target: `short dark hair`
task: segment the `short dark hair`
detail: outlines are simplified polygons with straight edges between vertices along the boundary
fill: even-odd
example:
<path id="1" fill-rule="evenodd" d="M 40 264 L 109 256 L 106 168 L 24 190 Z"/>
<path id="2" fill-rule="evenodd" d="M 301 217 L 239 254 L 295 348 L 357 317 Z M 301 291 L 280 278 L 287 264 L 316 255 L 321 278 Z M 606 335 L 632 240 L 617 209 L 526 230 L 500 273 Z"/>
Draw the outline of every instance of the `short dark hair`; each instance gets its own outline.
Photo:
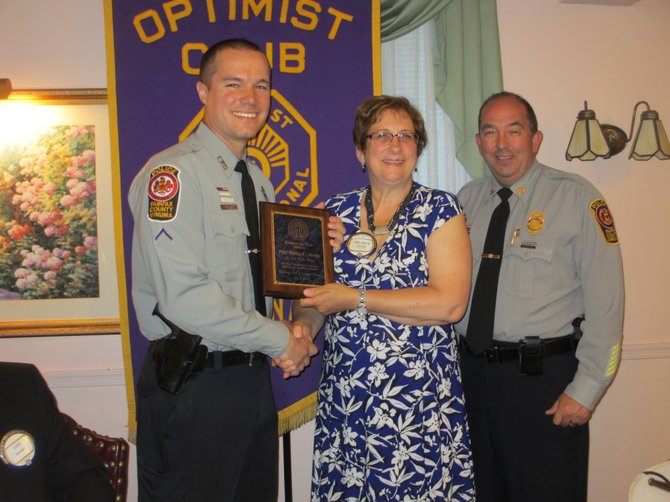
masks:
<path id="1" fill-rule="evenodd" d="M 427 135 L 423 118 L 421 114 L 410 102 L 407 98 L 383 95 L 371 97 L 360 103 L 356 111 L 354 126 L 352 131 L 353 141 L 360 151 L 365 151 L 367 136 L 372 125 L 379 121 L 381 115 L 385 110 L 390 110 L 407 113 L 411 120 L 417 137 L 417 155 L 420 155 L 427 144 Z"/>
<path id="2" fill-rule="evenodd" d="M 478 121 L 478 131 L 481 132 L 482 120 L 482 113 L 484 109 L 489 103 L 498 99 L 507 97 L 515 99 L 525 107 L 528 121 L 529 121 L 531 133 L 534 134 L 538 131 L 538 124 L 535 112 L 527 100 L 518 94 L 506 91 L 501 91 L 490 96 L 483 102 L 479 110 Z"/>
<path id="3" fill-rule="evenodd" d="M 256 44 L 246 39 L 235 38 L 233 39 L 226 39 L 218 42 L 209 48 L 202 57 L 200 65 L 199 80 L 208 86 L 212 76 L 216 70 L 216 55 L 220 52 L 227 49 L 246 50 L 257 52 L 266 57 L 265 52 Z"/>

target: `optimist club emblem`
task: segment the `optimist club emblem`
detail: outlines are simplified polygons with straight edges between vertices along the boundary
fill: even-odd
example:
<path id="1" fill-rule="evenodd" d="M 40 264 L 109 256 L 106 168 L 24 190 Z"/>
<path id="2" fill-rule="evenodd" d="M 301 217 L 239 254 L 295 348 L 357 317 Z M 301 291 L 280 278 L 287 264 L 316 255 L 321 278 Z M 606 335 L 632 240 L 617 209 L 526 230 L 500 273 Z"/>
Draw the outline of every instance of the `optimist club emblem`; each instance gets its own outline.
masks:
<path id="1" fill-rule="evenodd" d="M 156 168 L 151 173 L 148 190 L 148 218 L 153 221 L 170 221 L 174 219 L 177 213 L 179 197 L 179 171 L 176 167 L 164 165 Z"/>

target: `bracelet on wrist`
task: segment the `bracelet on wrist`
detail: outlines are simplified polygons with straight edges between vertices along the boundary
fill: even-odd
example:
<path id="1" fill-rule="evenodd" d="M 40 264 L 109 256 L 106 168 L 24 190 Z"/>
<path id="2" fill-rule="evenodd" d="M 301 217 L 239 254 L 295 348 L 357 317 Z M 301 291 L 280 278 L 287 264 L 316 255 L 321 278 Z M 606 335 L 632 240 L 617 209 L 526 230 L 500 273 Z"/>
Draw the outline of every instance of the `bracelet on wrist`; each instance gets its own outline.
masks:
<path id="1" fill-rule="evenodd" d="M 368 312 L 366 305 L 366 290 L 365 286 L 360 286 L 359 291 L 359 302 L 357 310 L 358 315 L 362 317 L 367 316 Z"/>

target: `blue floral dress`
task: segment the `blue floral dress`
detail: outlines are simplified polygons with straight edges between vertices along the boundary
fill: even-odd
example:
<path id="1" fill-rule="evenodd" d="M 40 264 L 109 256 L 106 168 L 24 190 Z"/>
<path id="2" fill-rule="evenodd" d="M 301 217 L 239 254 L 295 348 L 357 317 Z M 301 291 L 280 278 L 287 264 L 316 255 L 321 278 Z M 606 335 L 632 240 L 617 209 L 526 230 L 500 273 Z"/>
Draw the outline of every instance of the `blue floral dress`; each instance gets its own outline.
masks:
<path id="1" fill-rule="evenodd" d="M 456 337 L 452 325 L 422 327 L 406 325 L 372 314 L 362 317 L 354 310 L 329 316 L 326 326 L 316 422 L 311 497 L 312 502 L 333 501 L 474 501 L 472 462 L 458 358 Z M 428 276 L 426 248 L 429 235 L 462 210 L 454 195 L 414 184 L 415 194 L 374 260 L 358 259 L 344 247 L 335 256 L 336 281 L 355 288 L 365 285 L 367 289 L 399 289 L 426 285 Z M 366 190 L 362 189 L 329 199 L 326 206 L 343 220 L 347 237 L 359 230 L 361 200 Z"/>

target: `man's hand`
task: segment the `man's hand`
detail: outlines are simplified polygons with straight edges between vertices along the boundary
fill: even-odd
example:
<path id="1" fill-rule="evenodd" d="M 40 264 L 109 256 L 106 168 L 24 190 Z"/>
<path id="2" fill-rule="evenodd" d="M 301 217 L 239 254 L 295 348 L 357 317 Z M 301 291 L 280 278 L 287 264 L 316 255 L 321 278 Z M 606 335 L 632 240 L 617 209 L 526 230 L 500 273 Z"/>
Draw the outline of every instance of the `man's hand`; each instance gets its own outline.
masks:
<path id="1" fill-rule="evenodd" d="M 284 374 L 284 378 L 287 379 L 292 376 L 297 376 L 311 363 L 311 357 L 318 353 L 318 349 L 312 341 L 312 334 L 308 325 L 301 321 L 297 321 L 292 324 L 286 323 L 290 331 L 288 346 L 282 355 L 274 359 L 275 364 L 281 368 Z"/>
<path id="2" fill-rule="evenodd" d="M 558 426 L 569 427 L 573 427 L 586 424 L 592 418 L 592 411 L 587 408 L 563 392 L 550 409 L 545 412 L 546 415 L 553 415 L 553 423 Z"/>

